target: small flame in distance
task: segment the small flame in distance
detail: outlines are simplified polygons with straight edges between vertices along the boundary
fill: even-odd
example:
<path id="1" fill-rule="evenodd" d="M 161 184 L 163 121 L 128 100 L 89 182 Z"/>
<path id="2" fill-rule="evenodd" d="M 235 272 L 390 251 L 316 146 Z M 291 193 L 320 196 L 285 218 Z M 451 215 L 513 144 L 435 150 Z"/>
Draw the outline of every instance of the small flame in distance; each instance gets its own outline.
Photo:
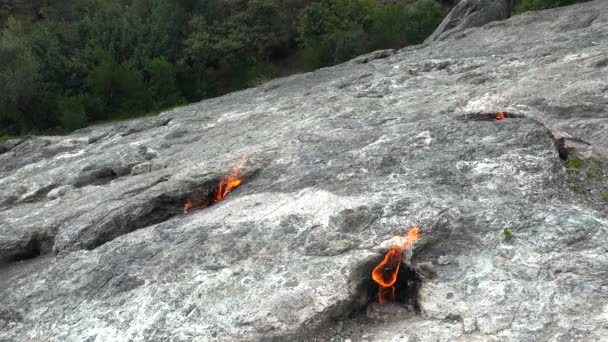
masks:
<path id="1" fill-rule="evenodd" d="M 193 210 L 194 206 L 193 202 L 190 200 L 188 200 L 184 205 L 184 212 L 191 212 L 189 211 Z"/>
<path id="2" fill-rule="evenodd" d="M 496 115 L 495 120 L 499 121 L 505 119 L 505 114 L 504 112 L 500 112 Z"/>
<path id="3" fill-rule="evenodd" d="M 396 283 L 401 263 L 402 256 L 404 251 L 410 249 L 413 245 L 413 243 L 419 239 L 420 227 L 413 227 L 408 232 L 407 237 L 402 237 L 398 236 L 394 237 L 395 244 L 391 248 L 386 254 L 382 262 L 373 269 L 372 278 L 379 286 L 379 292 L 378 301 L 380 304 L 384 304 L 389 301 L 394 301 L 396 290 L 394 284 Z"/>

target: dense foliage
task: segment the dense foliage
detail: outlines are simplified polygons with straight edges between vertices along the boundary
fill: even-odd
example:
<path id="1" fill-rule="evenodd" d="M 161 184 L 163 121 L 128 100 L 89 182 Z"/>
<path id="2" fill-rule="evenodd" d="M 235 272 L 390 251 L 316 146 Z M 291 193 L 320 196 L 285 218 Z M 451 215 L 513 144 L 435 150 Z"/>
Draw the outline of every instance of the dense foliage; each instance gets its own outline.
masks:
<path id="1" fill-rule="evenodd" d="M 557 7 L 570 5 L 578 3 L 590 1 L 591 0 L 516 0 L 514 11 L 514 14 L 519 14 L 528 11 L 540 10 L 552 8 Z"/>
<path id="2" fill-rule="evenodd" d="M 433 0 L 419 0 L 412 4 L 386 4 L 372 0 L 101 0 L 50 1 L 45 7 L 39 1 L 32 17 L 5 20 L 0 35 L 0 135 L 77 129 L 91 123 L 133 117 L 254 85 L 276 76 L 338 63 L 368 51 L 384 48 L 394 48 L 419 43 L 434 30 L 447 10 Z"/>

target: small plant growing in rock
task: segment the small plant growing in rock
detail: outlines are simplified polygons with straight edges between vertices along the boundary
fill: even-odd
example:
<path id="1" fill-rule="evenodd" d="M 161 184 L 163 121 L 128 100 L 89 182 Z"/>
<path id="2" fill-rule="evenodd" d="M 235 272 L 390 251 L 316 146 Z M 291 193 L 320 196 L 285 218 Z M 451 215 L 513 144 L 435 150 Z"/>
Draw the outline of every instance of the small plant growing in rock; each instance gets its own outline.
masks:
<path id="1" fill-rule="evenodd" d="M 539 235 L 540 233 L 541 232 L 537 229 L 532 229 L 531 233 L 534 235 Z"/>
<path id="2" fill-rule="evenodd" d="M 607 193 L 602 196 L 602 201 L 608 203 L 608 193 Z"/>
<path id="3" fill-rule="evenodd" d="M 567 164 L 568 171 L 569 171 L 574 174 L 577 174 L 581 169 L 585 163 L 586 162 L 582 159 L 578 158 L 570 158 L 572 159 L 568 159 Z"/>
<path id="4" fill-rule="evenodd" d="M 504 227 L 506 228 L 503 228 L 503 234 L 506 240 L 508 240 L 512 239 L 513 235 L 512 231 L 508 228 Z"/>

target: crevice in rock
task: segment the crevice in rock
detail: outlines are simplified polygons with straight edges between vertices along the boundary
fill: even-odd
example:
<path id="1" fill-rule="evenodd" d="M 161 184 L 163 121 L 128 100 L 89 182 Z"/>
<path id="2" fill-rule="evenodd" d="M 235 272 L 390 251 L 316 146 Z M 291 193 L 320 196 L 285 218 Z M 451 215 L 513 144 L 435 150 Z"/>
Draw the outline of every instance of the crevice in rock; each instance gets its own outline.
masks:
<path id="1" fill-rule="evenodd" d="M 457 120 L 466 121 L 464 122 L 475 121 L 499 121 L 507 119 L 518 119 L 527 118 L 523 115 L 510 112 L 498 112 L 494 113 L 482 112 L 477 113 L 468 113 L 457 116 Z M 499 113 L 503 113 L 502 118 L 499 118 Z"/>
<path id="2" fill-rule="evenodd" d="M 51 238 L 34 234 L 29 239 L 24 246 L 16 250 L 11 253 L 7 253 L 0 261 L 4 260 L 4 262 L 11 263 L 23 261 L 36 258 L 49 253 L 51 249 L 53 242 Z"/>
<path id="3" fill-rule="evenodd" d="M 362 283 L 358 288 L 362 291 L 358 297 L 364 298 L 365 305 L 359 308 L 359 315 L 364 311 L 367 318 L 383 321 L 386 320 L 397 319 L 408 313 L 420 313 L 420 307 L 418 301 L 418 295 L 422 282 L 422 280 L 415 267 L 402 261 L 397 276 L 397 280 L 392 288 L 382 288 L 372 279 L 371 275 L 374 267 L 380 263 L 383 259 L 384 255 L 374 259 L 367 273 L 367 277 L 363 278 Z M 381 305 L 381 297 L 385 299 Z"/>
<path id="4" fill-rule="evenodd" d="M 367 258 L 357 265 L 350 275 L 349 288 L 350 297 L 330 308 L 317 320 L 304 328 L 292 334 L 274 339 L 278 341 L 291 341 L 328 340 L 342 332 L 343 328 L 350 330 L 359 328 L 407 321 L 420 315 L 420 308 L 418 302 L 418 295 L 424 279 L 424 273 L 419 270 L 419 265 L 415 263 L 408 265 L 402 262 L 396 286 L 396 300 L 382 304 L 378 304 L 378 286 L 371 276 L 374 269 L 384 258 L 384 252 L 380 255 L 375 255 Z"/>
<path id="5" fill-rule="evenodd" d="M 0 144 L 0 155 L 2 154 L 10 151 L 21 144 L 22 143 L 31 138 L 29 137 L 25 137 L 23 138 L 18 138 L 5 141 L 1 143 Z"/>
<path id="6" fill-rule="evenodd" d="M 84 248 L 91 250 L 99 247 L 123 235 L 151 226 L 164 222 L 184 213 L 184 203 L 191 197 L 193 193 L 198 193 L 197 189 L 193 189 L 192 192 L 163 193 L 156 196 L 143 203 L 141 201 L 135 201 L 115 216 L 108 217 L 95 228 L 96 232 L 94 238 L 84 243 Z M 210 182 L 206 182 L 202 187 L 211 186 Z"/>
<path id="7" fill-rule="evenodd" d="M 380 50 L 370 53 L 366 55 L 355 58 L 353 61 L 356 64 L 366 64 L 375 60 L 384 59 L 389 57 L 397 53 L 397 51 L 393 49 L 387 49 L 383 50 Z"/>
<path id="8" fill-rule="evenodd" d="M 74 185 L 77 188 L 79 188 L 90 185 L 104 185 L 109 183 L 119 177 L 117 173 L 112 169 L 108 167 L 103 167 L 86 173 L 80 176 L 76 181 Z"/>
<path id="9" fill-rule="evenodd" d="M 34 192 L 28 195 L 21 200 L 20 203 L 31 203 L 40 201 L 47 197 L 48 194 L 58 186 L 56 184 L 52 184 L 40 188 L 38 189 Z"/>
<path id="10" fill-rule="evenodd" d="M 355 272 L 353 278 L 352 301 L 347 305 L 341 307 L 342 313 L 334 316 L 352 319 L 370 319 L 376 321 L 382 321 L 406 318 L 420 313 L 420 308 L 418 300 L 419 292 L 424 278 L 420 276 L 416 263 L 408 264 L 402 261 L 400 267 L 394 287 L 394 300 L 387 300 L 384 304 L 379 304 L 380 287 L 372 278 L 372 272 L 377 265 L 381 263 L 384 258 L 384 252 L 383 254 L 370 258 L 361 264 Z"/>
<path id="11" fill-rule="evenodd" d="M 166 192 L 161 193 L 156 196 L 149 199 L 145 202 L 134 200 L 128 207 L 122 208 L 118 214 L 104 219 L 100 224 L 95 227 L 96 234 L 93 239 L 89 240 L 84 244 L 84 248 L 91 250 L 99 247 L 123 235 L 151 226 L 167 221 L 179 215 L 186 214 L 194 210 L 202 210 L 214 204 L 213 196 L 217 193 L 221 177 L 212 177 L 192 186 L 184 187 L 172 193 Z M 243 176 L 244 184 L 258 173 L 255 171 Z M 190 201 L 193 205 L 192 210 L 186 210 L 185 204 Z M 233 192 L 228 196 L 234 196 Z"/>
<path id="12" fill-rule="evenodd" d="M 559 155 L 562 160 L 566 161 L 570 158 L 575 157 L 579 157 L 588 158 L 592 156 L 593 152 L 593 146 L 589 143 L 581 139 L 575 138 L 565 137 L 555 138 L 554 139 Z"/>

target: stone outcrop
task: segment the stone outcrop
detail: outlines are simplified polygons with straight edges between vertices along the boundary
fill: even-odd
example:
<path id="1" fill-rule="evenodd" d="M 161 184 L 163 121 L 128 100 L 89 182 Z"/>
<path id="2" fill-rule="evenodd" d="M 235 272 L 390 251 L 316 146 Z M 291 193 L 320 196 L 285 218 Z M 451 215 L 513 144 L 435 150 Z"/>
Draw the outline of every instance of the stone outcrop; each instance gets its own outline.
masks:
<path id="1" fill-rule="evenodd" d="M 608 176 L 601 152 L 608 146 L 608 8 L 603 0 L 569 7 L 526 14 L 465 31 L 433 44 L 367 55 L 337 66 L 273 81 L 258 87 L 165 112 L 157 117 L 84 129 L 63 137 L 30 137 L 1 145 L 0 162 L 0 341 L 223 341 L 364 339 L 368 341 L 601 341 L 608 333 L 608 207 L 602 199 Z M 395 310 L 396 321 L 379 323 L 365 317 L 371 273 L 394 237 L 415 224 L 422 228 L 411 262 L 423 268 L 417 314 Z M 183 204 L 190 199 L 202 201 L 235 166 L 245 181 L 222 201 L 203 209 L 184 213 Z M 500 111 L 505 112 L 504 120 L 494 120 Z"/>
<path id="2" fill-rule="evenodd" d="M 428 43 L 438 40 L 442 40 L 459 33 L 469 28 L 479 27 L 494 21 L 498 21 L 507 19 L 511 17 L 513 6 L 513 0 L 462 0 L 454 7 L 431 36 L 426 39 L 424 43 Z"/>

